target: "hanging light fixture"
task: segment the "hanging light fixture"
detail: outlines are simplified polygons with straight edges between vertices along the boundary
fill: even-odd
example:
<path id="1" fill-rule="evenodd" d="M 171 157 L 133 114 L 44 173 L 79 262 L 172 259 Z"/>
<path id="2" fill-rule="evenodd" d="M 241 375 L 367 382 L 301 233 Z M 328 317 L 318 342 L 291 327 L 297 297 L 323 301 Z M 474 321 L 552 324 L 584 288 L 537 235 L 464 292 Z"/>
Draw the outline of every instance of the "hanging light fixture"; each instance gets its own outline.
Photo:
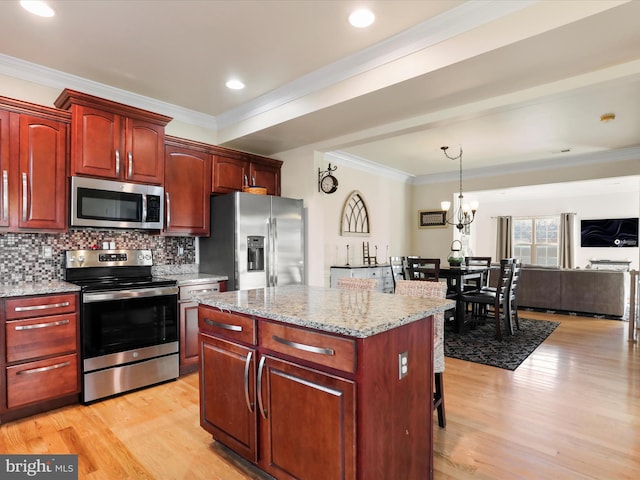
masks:
<path id="1" fill-rule="evenodd" d="M 463 151 L 461 146 L 458 156 L 452 157 L 448 155 L 447 151 L 449 147 L 447 146 L 440 147 L 448 159 L 453 160 L 459 160 L 460 162 L 459 178 L 460 180 L 458 200 L 458 204 L 449 217 L 448 213 L 452 202 L 446 201 L 441 202 L 441 209 L 447 213 L 446 217 L 446 221 L 448 224 L 455 225 L 458 230 L 462 232 L 463 228 L 472 223 L 475 217 L 475 214 L 478 208 L 478 201 L 473 201 L 468 204 L 464 202 L 462 179 L 462 157 Z"/>

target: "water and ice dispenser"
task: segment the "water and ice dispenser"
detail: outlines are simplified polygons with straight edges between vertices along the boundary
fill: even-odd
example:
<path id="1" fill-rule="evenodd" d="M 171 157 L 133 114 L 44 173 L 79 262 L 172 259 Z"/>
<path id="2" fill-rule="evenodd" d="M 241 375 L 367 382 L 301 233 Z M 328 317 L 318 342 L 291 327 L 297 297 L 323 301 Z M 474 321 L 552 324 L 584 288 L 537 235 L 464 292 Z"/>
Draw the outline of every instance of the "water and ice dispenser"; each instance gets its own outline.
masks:
<path id="1" fill-rule="evenodd" d="M 264 236 L 247 236 L 247 271 L 264 271 Z"/>

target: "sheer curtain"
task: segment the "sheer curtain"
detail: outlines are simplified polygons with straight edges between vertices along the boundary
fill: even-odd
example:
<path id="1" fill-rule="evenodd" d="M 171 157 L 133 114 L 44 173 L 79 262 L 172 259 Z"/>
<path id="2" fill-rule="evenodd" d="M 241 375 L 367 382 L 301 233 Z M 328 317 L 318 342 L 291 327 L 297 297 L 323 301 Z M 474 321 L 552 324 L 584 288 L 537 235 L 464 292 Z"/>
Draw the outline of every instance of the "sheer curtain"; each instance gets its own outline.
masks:
<path id="1" fill-rule="evenodd" d="M 513 234 L 513 222 L 511 216 L 497 216 L 497 230 L 496 253 L 496 260 L 513 257 L 513 246 L 512 242 Z"/>
<path id="2" fill-rule="evenodd" d="M 559 266 L 562 268 L 575 268 L 575 213 L 562 213 L 560 218 L 559 259 Z"/>

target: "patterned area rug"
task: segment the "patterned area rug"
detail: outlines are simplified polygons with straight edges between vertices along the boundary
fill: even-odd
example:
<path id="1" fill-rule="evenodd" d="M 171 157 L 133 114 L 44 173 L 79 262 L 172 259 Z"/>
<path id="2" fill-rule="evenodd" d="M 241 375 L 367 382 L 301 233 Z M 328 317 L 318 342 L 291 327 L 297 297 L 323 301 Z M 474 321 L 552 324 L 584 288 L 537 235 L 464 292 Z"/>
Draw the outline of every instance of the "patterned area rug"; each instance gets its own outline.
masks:
<path id="1" fill-rule="evenodd" d="M 516 330 L 513 336 L 503 335 L 503 342 L 495 340 L 495 324 L 491 321 L 460 334 L 447 330 L 445 332 L 445 356 L 510 370 L 514 370 L 553 332 L 560 323 L 541 320 L 533 320 L 520 318 L 520 330 Z"/>

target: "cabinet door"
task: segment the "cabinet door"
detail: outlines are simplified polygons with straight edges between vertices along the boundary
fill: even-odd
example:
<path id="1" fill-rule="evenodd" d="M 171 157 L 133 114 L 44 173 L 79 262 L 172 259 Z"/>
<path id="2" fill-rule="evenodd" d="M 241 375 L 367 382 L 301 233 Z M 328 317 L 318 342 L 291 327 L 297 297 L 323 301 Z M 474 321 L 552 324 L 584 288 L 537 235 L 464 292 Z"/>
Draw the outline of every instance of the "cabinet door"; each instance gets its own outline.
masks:
<path id="1" fill-rule="evenodd" d="M 23 114 L 20 118 L 19 149 L 19 178 L 18 219 L 17 223 L 20 228 L 35 229 L 66 230 L 66 150 L 67 124 Z"/>
<path id="2" fill-rule="evenodd" d="M 268 195 L 273 195 L 280 196 L 280 168 L 267 165 L 263 165 L 258 163 L 252 162 L 250 168 L 250 175 L 252 184 L 259 186 L 266 187 Z"/>
<path id="3" fill-rule="evenodd" d="M 245 186 L 245 175 L 248 182 L 249 168 L 249 161 L 218 155 L 213 155 L 213 161 L 212 188 L 212 193 L 232 193 L 236 191 L 242 191 L 243 186 Z"/>
<path id="4" fill-rule="evenodd" d="M 262 374 L 259 408 L 265 421 L 261 430 L 261 457 L 264 462 L 263 468 L 279 479 L 321 480 L 330 479 L 354 479 L 356 468 L 355 384 L 347 380 L 267 356 L 262 357 L 258 375 Z"/>
<path id="5" fill-rule="evenodd" d="M 129 118 L 125 118 L 125 170 L 123 174 L 126 181 L 140 182 L 152 184 L 162 184 L 164 179 L 164 127 L 147 121 Z"/>
<path id="6" fill-rule="evenodd" d="M 9 149 L 9 112 L 0 110 L 0 227 L 9 226 L 9 180 L 10 172 Z"/>
<path id="7" fill-rule="evenodd" d="M 200 378 L 201 426 L 218 441 L 252 462 L 257 462 L 257 416 L 255 410 L 255 363 L 256 351 L 237 344 L 199 333 L 201 351 Z"/>
<path id="8" fill-rule="evenodd" d="M 207 153 L 177 147 L 167 146 L 165 153 L 165 212 L 166 216 L 165 227 L 165 233 L 200 235 L 208 236 L 210 232 L 210 204 L 209 200 L 211 193 L 211 158 Z"/>
<path id="9" fill-rule="evenodd" d="M 74 105 L 72 111 L 72 174 L 95 176 L 111 179 L 118 179 L 124 166 L 124 152 L 120 151 L 121 116 L 112 113 L 89 107 Z"/>

